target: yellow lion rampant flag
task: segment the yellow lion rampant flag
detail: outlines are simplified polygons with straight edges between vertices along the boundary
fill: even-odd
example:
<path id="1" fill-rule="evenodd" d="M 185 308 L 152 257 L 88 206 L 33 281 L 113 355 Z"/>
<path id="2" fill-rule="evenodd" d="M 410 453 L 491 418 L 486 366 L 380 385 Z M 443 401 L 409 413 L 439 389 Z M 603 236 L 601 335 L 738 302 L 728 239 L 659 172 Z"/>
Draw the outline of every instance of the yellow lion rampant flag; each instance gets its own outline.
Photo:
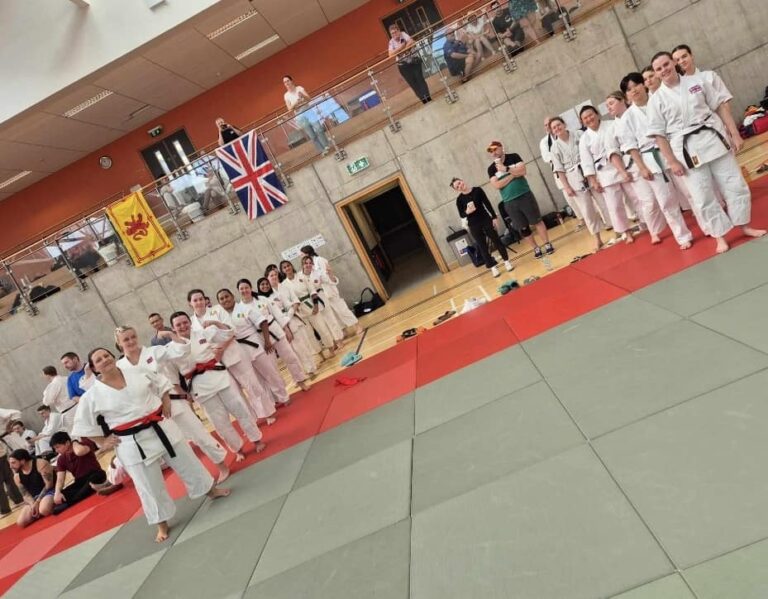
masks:
<path id="1" fill-rule="evenodd" d="M 142 193 L 137 191 L 110 205 L 106 212 L 113 226 L 120 237 L 136 267 L 142 266 L 163 255 L 173 248 L 173 245 L 147 203 Z"/>

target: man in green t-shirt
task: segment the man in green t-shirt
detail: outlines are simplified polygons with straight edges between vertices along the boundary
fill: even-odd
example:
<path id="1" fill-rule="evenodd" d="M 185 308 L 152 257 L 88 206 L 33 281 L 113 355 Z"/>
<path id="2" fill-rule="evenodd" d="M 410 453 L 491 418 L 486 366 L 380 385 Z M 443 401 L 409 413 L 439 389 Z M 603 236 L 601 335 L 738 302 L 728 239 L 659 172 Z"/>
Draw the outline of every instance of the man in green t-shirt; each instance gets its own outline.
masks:
<path id="1" fill-rule="evenodd" d="M 555 251 L 549 240 L 546 226 L 542 219 L 538 205 L 525 177 L 526 173 L 525 163 L 517 153 L 506 154 L 501 142 L 493 141 L 487 146 L 487 151 L 495 161 L 487 168 L 491 186 L 500 191 L 503 209 L 521 235 L 533 249 L 535 258 L 541 258 L 544 253 L 551 254 Z M 531 229 L 534 225 L 539 236 L 543 241 L 542 247 L 538 245 Z"/>

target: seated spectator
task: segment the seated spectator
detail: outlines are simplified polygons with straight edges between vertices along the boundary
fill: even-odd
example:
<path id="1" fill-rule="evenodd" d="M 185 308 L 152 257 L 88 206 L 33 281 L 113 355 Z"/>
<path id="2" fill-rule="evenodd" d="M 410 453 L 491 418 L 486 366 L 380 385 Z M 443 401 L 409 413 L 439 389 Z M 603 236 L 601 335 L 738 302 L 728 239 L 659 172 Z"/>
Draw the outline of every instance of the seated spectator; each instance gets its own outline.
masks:
<path id="1" fill-rule="evenodd" d="M 494 54 L 495 50 L 489 39 L 494 36 L 489 22 L 485 14 L 478 14 L 473 12 L 468 15 L 467 24 L 464 29 L 466 33 L 468 45 L 474 49 L 478 58 L 482 59 L 484 53 L 484 49 L 487 49 L 490 56 Z"/>
<path id="2" fill-rule="evenodd" d="M 506 10 L 497 2 L 493 2 L 490 7 L 494 12 L 492 23 L 494 29 L 503 43 L 508 54 L 511 57 L 521 52 L 524 48 L 525 38 L 525 34 L 520 24 L 511 17 L 510 13 Z"/>
<path id="3" fill-rule="evenodd" d="M 468 48 L 464 42 L 457 38 L 457 33 L 455 29 L 449 28 L 446 33 L 446 40 L 443 49 L 444 57 L 450 74 L 456 76 L 460 76 L 462 82 L 466 82 L 470 77 L 477 60 L 476 53 Z"/>
<path id="4" fill-rule="evenodd" d="M 18 516 L 17 525 L 23 528 L 40 518 L 52 514 L 54 509 L 54 487 L 53 468 L 47 460 L 40 458 L 34 458 L 27 450 L 17 449 L 9 457 L 10 466 L 14 473 L 14 482 L 20 490 L 24 501 L 26 505 Z"/>
<path id="5" fill-rule="evenodd" d="M 164 346 L 172 340 L 169 336 L 161 335 L 158 333 L 165 332 L 172 332 L 172 329 L 164 325 L 163 317 L 158 313 L 153 313 L 148 316 L 149 323 L 155 331 L 155 333 L 150 341 L 150 346 Z"/>
<path id="6" fill-rule="evenodd" d="M 44 423 L 40 433 L 32 439 L 35 444 L 35 454 L 40 457 L 45 457 L 49 459 L 55 455 L 50 444 L 50 439 L 53 434 L 62 430 L 67 431 L 63 416 L 56 412 L 52 412 L 50 407 L 46 405 L 41 405 L 36 410 L 40 415 Z"/>
<path id="7" fill-rule="evenodd" d="M 54 512 L 58 514 L 65 509 L 88 497 L 97 491 L 102 491 L 113 486 L 108 483 L 106 474 L 97 460 L 96 453 L 98 448 L 94 442 L 87 438 L 73 441 L 66 432 L 60 431 L 51 436 L 51 446 L 58 455 L 56 467 L 56 478 L 54 500 L 55 505 Z M 71 474 L 74 479 L 73 483 L 65 488 L 64 485 L 67 473 Z"/>
<path id="8" fill-rule="evenodd" d="M 11 513 L 11 507 L 9 501 L 9 497 L 16 505 L 20 505 L 24 502 L 22 496 L 14 481 L 13 473 L 10 467 L 8 456 L 12 451 L 4 441 L 4 439 L 0 439 L 0 515 L 7 515 Z"/>
<path id="9" fill-rule="evenodd" d="M 537 37 L 529 15 L 537 11 L 539 7 L 536 0 L 509 0 L 508 7 L 508 11 L 512 19 L 518 22 L 525 32 L 525 36 L 531 40 L 536 40 Z"/>
<path id="10" fill-rule="evenodd" d="M 22 420 L 17 420 L 11 423 L 11 430 L 20 436 L 25 443 L 27 451 L 34 452 L 35 447 L 33 439 L 38 435 L 33 430 L 27 429 Z"/>
<path id="11" fill-rule="evenodd" d="M 12 451 L 16 449 L 22 449 L 26 448 L 26 443 L 16 432 L 12 430 L 12 424 L 21 418 L 21 412 L 14 409 L 0 408 L 0 441 Z"/>

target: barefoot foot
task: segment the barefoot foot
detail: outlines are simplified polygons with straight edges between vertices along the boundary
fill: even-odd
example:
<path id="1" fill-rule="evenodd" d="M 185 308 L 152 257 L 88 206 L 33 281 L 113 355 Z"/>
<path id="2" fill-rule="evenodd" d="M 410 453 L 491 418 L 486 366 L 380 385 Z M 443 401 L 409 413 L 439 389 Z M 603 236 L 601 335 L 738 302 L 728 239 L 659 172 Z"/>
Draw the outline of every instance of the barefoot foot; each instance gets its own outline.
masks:
<path id="1" fill-rule="evenodd" d="M 265 421 L 267 426 L 272 426 L 277 420 L 277 418 L 275 417 L 269 417 L 265 419 Z"/>
<path id="2" fill-rule="evenodd" d="M 230 475 L 230 470 L 226 463 L 222 462 L 222 463 L 218 464 L 219 472 L 217 479 L 217 484 L 224 482 Z"/>
<path id="3" fill-rule="evenodd" d="M 691 248 L 692 246 L 692 242 L 689 242 L 691 241 L 680 244 L 680 246 L 679 246 L 681 250 L 686 250 Z"/>
<path id="4" fill-rule="evenodd" d="M 216 499 L 229 496 L 231 493 L 231 489 L 214 487 L 208 493 L 208 497 L 215 500 Z"/>
<path id="5" fill-rule="evenodd" d="M 634 243 L 634 239 L 631 233 L 627 232 L 623 234 L 623 239 L 626 244 L 630 244 Z"/>
<path id="6" fill-rule="evenodd" d="M 157 532 L 155 542 L 161 543 L 168 539 L 169 533 L 169 527 L 167 523 L 164 522 L 157 525 Z"/>
<path id="7" fill-rule="evenodd" d="M 253 451 L 258 454 L 262 452 L 266 449 L 267 445 L 266 443 L 260 441 L 256 443 L 255 443 Z"/>
<path id="8" fill-rule="evenodd" d="M 722 254 L 730 249 L 728 244 L 723 237 L 718 237 L 720 238 L 716 238 L 716 254 Z"/>
<path id="9" fill-rule="evenodd" d="M 305 392 L 309 390 L 310 388 L 309 384 L 308 386 L 304 381 L 297 383 L 298 386 L 301 390 Z"/>
<path id="10" fill-rule="evenodd" d="M 651 244 L 660 244 L 662 240 L 660 238 L 658 235 L 651 235 Z"/>
<path id="11" fill-rule="evenodd" d="M 761 229 L 757 229 L 750 227 L 744 226 L 746 227 L 742 227 L 742 232 L 743 230 L 744 235 L 751 237 L 761 237 L 766 235 L 766 230 Z"/>
<path id="12" fill-rule="evenodd" d="M 240 462 L 244 460 L 245 458 L 245 456 L 240 452 L 236 452 L 235 455 L 235 462 Z"/>

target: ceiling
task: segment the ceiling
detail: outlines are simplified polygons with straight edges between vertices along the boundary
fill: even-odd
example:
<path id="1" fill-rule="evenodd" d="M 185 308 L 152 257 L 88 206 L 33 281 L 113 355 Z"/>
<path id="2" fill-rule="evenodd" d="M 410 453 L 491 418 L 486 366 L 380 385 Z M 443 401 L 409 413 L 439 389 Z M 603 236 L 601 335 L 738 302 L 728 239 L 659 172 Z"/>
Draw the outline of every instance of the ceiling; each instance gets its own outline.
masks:
<path id="1" fill-rule="evenodd" d="M 0 126 L 0 201 L 92 152 L 267 58 L 363 4 L 368 0 L 221 0 L 216 5 L 138 50 L 68 88 Z M 68 117 L 64 114 L 99 95 L 105 96 Z M 14 177 L 20 177 L 14 182 L 2 185 Z"/>

